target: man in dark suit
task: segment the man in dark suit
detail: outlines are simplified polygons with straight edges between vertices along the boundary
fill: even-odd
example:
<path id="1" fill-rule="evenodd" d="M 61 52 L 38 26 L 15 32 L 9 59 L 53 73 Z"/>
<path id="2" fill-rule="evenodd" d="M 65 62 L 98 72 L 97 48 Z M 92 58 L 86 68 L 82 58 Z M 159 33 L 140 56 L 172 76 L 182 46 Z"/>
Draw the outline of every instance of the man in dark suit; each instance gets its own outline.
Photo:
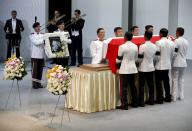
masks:
<path id="1" fill-rule="evenodd" d="M 70 28 L 70 33 L 72 42 L 71 47 L 71 66 L 75 66 L 76 64 L 76 53 L 77 51 L 78 61 L 78 66 L 79 66 L 83 64 L 83 55 L 82 40 L 82 30 L 84 26 L 85 20 L 81 18 L 81 11 L 77 9 L 76 11 L 75 9 L 75 14 L 74 12 L 75 18 L 71 20 L 72 24 Z"/>
<path id="2" fill-rule="evenodd" d="M 20 57 L 20 51 L 19 47 L 20 49 L 21 36 L 21 32 L 24 31 L 24 27 L 23 26 L 22 21 L 16 18 L 17 14 L 17 11 L 13 10 L 11 13 L 12 17 L 11 19 L 7 20 L 5 26 L 4 25 L 4 30 L 6 33 L 6 39 L 8 39 L 7 57 L 8 58 L 12 57 L 11 56 L 11 51 L 15 52 L 14 51 L 14 47 L 16 50 L 16 56 L 19 57 Z"/>

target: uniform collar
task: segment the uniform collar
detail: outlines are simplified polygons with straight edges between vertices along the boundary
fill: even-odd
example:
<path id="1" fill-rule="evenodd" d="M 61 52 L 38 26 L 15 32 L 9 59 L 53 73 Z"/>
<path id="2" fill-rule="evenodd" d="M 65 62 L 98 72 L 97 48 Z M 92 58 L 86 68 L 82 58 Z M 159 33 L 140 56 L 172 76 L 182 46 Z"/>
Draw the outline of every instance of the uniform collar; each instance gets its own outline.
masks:
<path id="1" fill-rule="evenodd" d="M 58 29 L 58 32 L 64 32 L 64 30 L 62 30 Z"/>
<path id="2" fill-rule="evenodd" d="M 34 34 L 38 34 L 37 35 L 42 33 L 38 32 L 40 33 L 34 32 Z"/>
<path id="3" fill-rule="evenodd" d="M 149 40 L 145 41 L 145 43 L 152 43 L 150 42 L 152 41 Z"/>
<path id="4" fill-rule="evenodd" d="M 167 37 L 163 37 L 160 39 L 167 39 Z"/>
<path id="5" fill-rule="evenodd" d="M 97 39 L 97 40 L 102 42 L 106 39 L 100 40 L 98 37 Z"/>

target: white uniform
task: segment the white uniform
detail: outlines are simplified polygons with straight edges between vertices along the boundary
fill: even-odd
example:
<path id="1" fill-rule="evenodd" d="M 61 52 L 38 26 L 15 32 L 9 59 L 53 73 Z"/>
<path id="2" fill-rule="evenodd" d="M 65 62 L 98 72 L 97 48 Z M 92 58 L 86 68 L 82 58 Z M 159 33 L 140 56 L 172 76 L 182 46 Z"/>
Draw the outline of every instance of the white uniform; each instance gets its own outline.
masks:
<path id="1" fill-rule="evenodd" d="M 104 53 L 104 48 L 103 50 L 104 45 L 104 41 L 101 41 L 97 39 L 97 40 L 91 42 L 90 47 L 90 51 L 92 59 L 91 65 L 92 64 L 97 64 L 101 63 L 102 59 L 105 58 Z"/>
<path id="2" fill-rule="evenodd" d="M 174 53 L 175 48 L 174 44 L 175 43 L 165 37 L 164 37 L 162 38 L 160 39 L 162 40 L 157 41 L 156 44 L 158 51 L 160 51 L 160 55 L 159 59 L 158 59 L 156 64 L 155 67 L 156 70 L 170 70 L 171 68 L 171 64 Z"/>
<path id="3" fill-rule="evenodd" d="M 40 33 L 35 33 L 37 32 L 33 33 L 30 35 L 31 45 L 31 58 L 43 59 L 44 57 L 44 35 Z"/>
<path id="4" fill-rule="evenodd" d="M 36 80 L 41 80 L 42 78 L 43 69 L 44 61 L 44 35 L 40 33 L 35 33 L 37 32 L 30 34 L 31 46 L 31 56 L 32 72 L 32 78 Z M 41 84 L 35 81 L 33 81 L 32 83 L 33 88 L 38 89 L 36 88 L 41 88 Z"/>
<path id="5" fill-rule="evenodd" d="M 157 51 L 157 49 L 156 45 L 150 42 L 151 41 L 146 41 L 144 45 L 143 43 L 139 48 L 139 55 L 143 55 L 144 57 L 141 62 L 138 70 L 141 72 L 150 72 L 155 71 L 154 63 L 155 55 Z"/>
<path id="6" fill-rule="evenodd" d="M 118 59 L 116 59 L 116 63 L 120 63 L 121 61 L 121 65 L 119 70 L 119 74 L 134 74 L 138 73 L 136 65 L 136 61 L 138 58 L 138 48 L 135 44 L 130 41 L 127 41 L 127 42 L 119 47 L 118 53 L 118 57 L 122 57 L 122 61 Z"/>
<path id="7" fill-rule="evenodd" d="M 189 45 L 187 40 L 182 37 L 179 37 L 179 38 L 175 40 L 175 48 L 178 50 L 176 55 L 174 57 L 172 67 L 172 93 L 173 101 L 176 101 L 177 97 L 177 91 L 178 93 L 179 99 L 184 99 L 184 71 L 187 66 L 186 56 L 187 54 L 188 47 Z"/>

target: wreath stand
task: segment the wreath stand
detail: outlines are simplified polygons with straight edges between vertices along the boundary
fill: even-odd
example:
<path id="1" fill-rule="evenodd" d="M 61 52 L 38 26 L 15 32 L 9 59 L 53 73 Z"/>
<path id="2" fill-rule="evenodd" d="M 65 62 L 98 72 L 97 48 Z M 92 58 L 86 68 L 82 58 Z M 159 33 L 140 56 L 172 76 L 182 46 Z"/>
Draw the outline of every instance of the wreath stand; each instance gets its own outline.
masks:
<path id="1" fill-rule="evenodd" d="M 65 93 L 64 95 L 63 95 L 65 100 L 64 101 L 64 107 L 62 111 L 61 122 L 60 121 L 61 129 L 63 124 L 63 119 L 65 108 L 67 109 L 68 118 L 69 122 L 71 121 L 70 118 L 68 106 L 67 97 Z M 56 113 L 56 110 L 58 106 L 60 99 L 62 95 L 59 95 L 57 102 L 55 106 L 54 110 L 50 124 L 51 126 L 53 121 L 53 120 Z M 65 105 L 66 103 L 66 107 Z"/>
<path id="2" fill-rule="evenodd" d="M 11 88 L 9 92 L 8 98 L 6 102 L 5 109 L 6 111 L 8 104 L 9 100 L 14 86 L 14 81 L 16 80 L 12 80 L 12 84 Z M 19 83 L 17 79 L 16 81 L 17 87 L 19 98 L 20 109 L 22 106 L 21 100 L 21 96 L 20 93 L 21 95 Z"/>

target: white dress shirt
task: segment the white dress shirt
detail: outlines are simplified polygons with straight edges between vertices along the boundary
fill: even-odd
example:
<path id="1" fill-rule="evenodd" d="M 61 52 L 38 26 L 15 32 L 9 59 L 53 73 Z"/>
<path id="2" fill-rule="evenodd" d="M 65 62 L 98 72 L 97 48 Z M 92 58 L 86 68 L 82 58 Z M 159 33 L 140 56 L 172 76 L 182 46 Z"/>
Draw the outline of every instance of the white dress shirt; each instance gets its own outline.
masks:
<path id="1" fill-rule="evenodd" d="M 139 55 L 143 55 L 144 56 L 140 64 L 139 69 L 140 72 L 150 72 L 155 71 L 154 62 L 155 55 L 157 51 L 157 49 L 156 45 L 150 42 L 151 41 L 147 41 L 139 47 Z"/>
<path id="2" fill-rule="evenodd" d="M 123 60 L 116 59 L 116 62 L 119 63 L 121 62 L 121 65 L 119 70 L 119 74 L 134 74 L 138 72 L 137 69 L 136 65 L 136 61 L 138 58 L 138 49 L 137 45 L 136 45 L 130 41 L 127 41 L 127 42 L 119 47 L 118 52 L 118 56 L 123 58 L 121 59 Z"/>
<path id="3" fill-rule="evenodd" d="M 187 67 L 186 57 L 188 49 L 189 44 L 188 43 L 188 42 L 185 38 L 181 37 L 179 37 L 179 38 L 175 40 L 175 48 L 179 49 L 178 50 L 178 51 L 174 57 L 173 63 L 173 67 Z"/>
<path id="4" fill-rule="evenodd" d="M 161 40 L 157 41 L 156 44 L 156 45 L 158 49 L 159 52 L 160 50 L 160 56 L 158 60 L 157 61 L 155 66 L 156 70 L 170 70 L 171 68 L 171 64 L 173 57 L 175 49 L 174 42 L 173 42 L 165 37 L 162 37 Z"/>
<path id="5" fill-rule="evenodd" d="M 15 34 L 16 32 L 16 19 L 12 19 L 12 26 L 13 32 L 11 33 Z"/>
<path id="6" fill-rule="evenodd" d="M 103 52 L 104 54 L 103 46 L 104 48 L 104 41 L 100 41 L 99 39 L 96 40 L 91 42 L 90 47 L 90 51 L 92 59 L 92 63 L 91 61 L 92 64 L 97 64 L 101 63 L 101 62 L 104 57 Z"/>
<path id="7" fill-rule="evenodd" d="M 43 38 L 44 35 L 40 33 L 35 33 L 37 32 L 34 33 L 30 35 L 31 45 L 31 58 L 43 59 L 44 57 L 44 36 Z"/>

